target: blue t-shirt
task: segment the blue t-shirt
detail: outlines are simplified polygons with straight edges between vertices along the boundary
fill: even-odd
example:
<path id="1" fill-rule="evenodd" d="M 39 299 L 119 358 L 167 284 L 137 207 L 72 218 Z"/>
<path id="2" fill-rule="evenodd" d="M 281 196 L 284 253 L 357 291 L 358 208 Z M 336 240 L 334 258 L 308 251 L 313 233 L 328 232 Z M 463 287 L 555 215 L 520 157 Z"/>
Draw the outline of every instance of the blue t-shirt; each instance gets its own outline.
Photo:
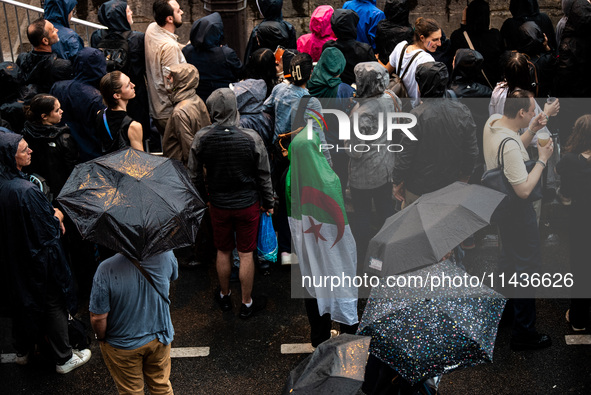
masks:
<path id="1" fill-rule="evenodd" d="M 106 341 L 115 348 L 131 350 L 142 346 L 157 338 L 162 344 L 167 345 L 173 341 L 174 331 L 171 320 L 169 306 L 138 269 L 126 258 L 119 253 L 100 264 L 94 277 L 89 309 L 93 314 L 102 314 L 109 313 L 107 319 Z M 170 282 L 178 278 L 178 261 L 171 250 L 149 258 L 141 262 L 142 267 L 150 274 L 156 286 L 163 295 L 169 295 Z"/>

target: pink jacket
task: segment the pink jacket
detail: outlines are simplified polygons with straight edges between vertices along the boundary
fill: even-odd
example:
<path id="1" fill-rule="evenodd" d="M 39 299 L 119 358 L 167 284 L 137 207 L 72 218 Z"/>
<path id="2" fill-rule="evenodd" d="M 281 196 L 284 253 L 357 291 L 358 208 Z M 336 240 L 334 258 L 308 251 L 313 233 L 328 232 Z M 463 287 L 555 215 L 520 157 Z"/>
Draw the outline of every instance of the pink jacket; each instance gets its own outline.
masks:
<path id="1" fill-rule="evenodd" d="M 318 61 L 320 57 L 324 43 L 330 40 L 337 40 L 332 30 L 330 21 L 334 10 L 330 5 L 321 5 L 313 11 L 310 21 L 310 29 L 311 33 L 303 35 L 297 40 L 297 49 L 298 51 L 310 54 L 314 62 Z"/>

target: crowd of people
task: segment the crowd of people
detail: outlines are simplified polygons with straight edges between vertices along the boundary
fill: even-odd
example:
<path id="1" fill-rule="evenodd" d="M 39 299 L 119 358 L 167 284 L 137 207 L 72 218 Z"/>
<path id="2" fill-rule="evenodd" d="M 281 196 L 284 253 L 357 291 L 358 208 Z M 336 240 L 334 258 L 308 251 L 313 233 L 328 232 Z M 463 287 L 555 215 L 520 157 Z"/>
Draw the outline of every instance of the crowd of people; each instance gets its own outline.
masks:
<path id="1" fill-rule="evenodd" d="M 310 33 L 298 37 L 295 28 L 282 17 L 282 0 L 256 0 L 263 21 L 254 27 L 243 57 L 223 43 L 227 30 L 217 12 L 193 22 L 188 45 L 183 45 L 174 31 L 183 24 L 183 11 L 176 0 L 154 0 L 153 20 L 144 33 L 133 31 L 133 12 L 124 0 L 110 0 L 100 6 L 98 18 L 108 29 L 95 31 L 88 46 L 69 26 L 76 0 L 46 0 L 44 17 L 31 22 L 26 32 L 33 49 L 0 66 L 1 99 L 0 166 L 0 211 L 7 224 L 0 235 L 9 245 L 1 251 L 9 301 L 17 313 L 13 315 L 18 364 L 26 364 L 40 334 L 47 334 L 58 373 L 67 373 L 89 360 L 90 350 L 72 350 L 67 336 L 67 314 L 75 314 L 74 276 L 81 294 L 90 295 L 91 322 L 107 365 L 121 394 L 143 387 L 126 358 L 113 350 L 138 350 L 152 357 L 144 359 L 144 374 L 151 391 L 170 393 L 170 345 L 173 331 L 167 304 L 158 297 L 142 297 L 138 304 L 157 304 L 163 324 L 147 334 L 136 311 L 133 325 L 124 323 L 129 315 L 121 300 L 132 291 L 106 286 L 109 268 L 131 278 L 125 257 L 117 255 L 98 265 L 109 253 L 81 239 L 55 200 L 75 165 L 127 147 L 155 152 L 183 163 L 208 209 L 195 249 L 177 256 L 181 266 L 214 255 L 220 285 L 214 296 L 222 311 L 233 310 L 230 282 L 235 273 L 241 285 L 240 318 L 249 319 L 265 307 L 266 298 L 253 293 L 255 268 L 268 274 L 269 266 L 255 260 L 259 215 L 271 215 L 278 235 L 279 263 L 306 263 L 292 251 L 288 184 L 290 159 L 286 145 L 303 128 L 312 128 L 318 151 L 340 181 L 339 202 L 349 191 L 353 207 L 352 231 L 357 244 L 357 261 L 364 259 L 369 241 L 387 218 L 422 196 L 458 181 L 478 183 L 483 172 L 504 163 L 504 173 L 519 200 L 498 224 L 502 246 L 501 266 L 518 273 L 533 273 L 542 263 L 539 229 L 540 203 L 529 198 L 534 186 L 557 172 L 561 178 L 560 199 L 571 206 L 571 263 L 574 268 L 584 260 L 591 217 L 591 115 L 560 107 L 561 98 L 591 98 L 591 81 L 586 66 L 591 66 L 591 52 L 586 35 L 591 26 L 591 4 L 586 0 L 562 0 L 564 16 L 555 28 L 534 0 L 510 0 L 511 15 L 499 30 L 490 27 L 490 8 L 485 0 L 472 0 L 463 12 L 461 26 L 447 37 L 436 20 L 422 17 L 408 21 L 416 0 L 387 0 L 383 12 L 370 0 L 349 0 L 339 9 L 321 4 L 310 16 Z M 551 339 L 535 329 L 535 299 L 515 299 L 508 308 L 514 316 L 511 347 L 516 350 L 550 347 Z M 400 143 L 401 152 L 352 149 L 384 127 L 377 113 L 409 112 L 418 120 L 410 135 L 379 135 L 376 144 Z M 330 316 L 339 316 L 331 305 L 318 313 L 320 303 L 306 304 L 311 326 L 313 347 L 330 337 Z M 171 252 L 142 263 L 156 272 L 167 295 L 169 283 L 177 277 L 177 258 Z M 589 299 L 574 299 L 566 318 L 577 332 L 589 326 Z M 337 117 L 315 118 L 327 109 L 345 113 L 357 127 L 348 141 L 339 140 Z M 563 147 L 561 159 L 552 140 L 542 145 L 538 137 L 543 133 L 557 136 Z M 355 333 L 358 320 L 341 321 L 344 332 Z M 461 244 L 466 250 L 475 247 L 470 238 Z M 526 169 L 525 160 L 537 159 L 533 169 Z M 28 181 L 33 172 L 42 189 Z M 108 299 L 110 291 L 120 296 Z"/>

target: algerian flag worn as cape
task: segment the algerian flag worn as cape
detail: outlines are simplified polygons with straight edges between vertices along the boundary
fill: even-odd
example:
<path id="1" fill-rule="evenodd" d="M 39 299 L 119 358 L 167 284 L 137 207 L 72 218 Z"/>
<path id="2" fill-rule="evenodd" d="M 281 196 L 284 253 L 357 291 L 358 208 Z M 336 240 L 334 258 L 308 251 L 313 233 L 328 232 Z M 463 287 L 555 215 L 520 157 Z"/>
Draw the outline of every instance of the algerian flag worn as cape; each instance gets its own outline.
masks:
<path id="1" fill-rule="evenodd" d="M 320 139 L 316 133 L 312 133 L 312 139 L 308 140 L 307 127 L 294 138 L 289 147 L 290 166 L 286 180 L 286 191 L 289 222 L 294 248 L 299 260 L 303 280 L 309 275 L 313 282 L 303 281 L 308 293 L 317 299 L 320 316 L 329 312 L 332 320 L 349 325 L 358 323 L 357 306 L 357 288 L 352 284 L 356 274 L 356 245 L 347 218 L 339 178 L 331 168 L 323 154 L 319 149 Z M 331 283 L 336 284 L 337 277 L 341 286 L 331 289 Z M 330 276 L 324 287 L 325 276 Z M 349 282 L 342 280 L 349 278 Z"/>

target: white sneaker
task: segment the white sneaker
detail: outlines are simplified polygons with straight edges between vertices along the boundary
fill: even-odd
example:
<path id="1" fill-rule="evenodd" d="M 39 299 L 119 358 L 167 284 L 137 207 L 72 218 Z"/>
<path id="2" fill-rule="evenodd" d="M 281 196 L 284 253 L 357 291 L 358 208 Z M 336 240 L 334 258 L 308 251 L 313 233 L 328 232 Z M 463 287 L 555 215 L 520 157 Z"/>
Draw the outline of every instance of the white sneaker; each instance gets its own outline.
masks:
<path id="1" fill-rule="evenodd" d="M 73 351 L 72 357 L 67 362 L 62 365 L 56 365 L 56 372 L 61 374 L 65 374 L 70 372 L 75 369 L 85 364 L 90 358 L 91 354 L 90 350 L 86 349 L 81 351 Z"/>
<path id="2" fill-rule="evenodd" d="M 281 254 L 281 263 L 282 265 L 286 265 L 299 264 L 298 256 L 294 253 L 285 253 L 285 252 Z"/>
<path id="3" fill-rule="evenodd" d="M 73 349 L 73 353 L 77 355 L 78 357 L 84 361 L 84 363 L 88 361 L 91 357 L 92 354 L 90 349 L 82 349 L 84 350 Z"/>

